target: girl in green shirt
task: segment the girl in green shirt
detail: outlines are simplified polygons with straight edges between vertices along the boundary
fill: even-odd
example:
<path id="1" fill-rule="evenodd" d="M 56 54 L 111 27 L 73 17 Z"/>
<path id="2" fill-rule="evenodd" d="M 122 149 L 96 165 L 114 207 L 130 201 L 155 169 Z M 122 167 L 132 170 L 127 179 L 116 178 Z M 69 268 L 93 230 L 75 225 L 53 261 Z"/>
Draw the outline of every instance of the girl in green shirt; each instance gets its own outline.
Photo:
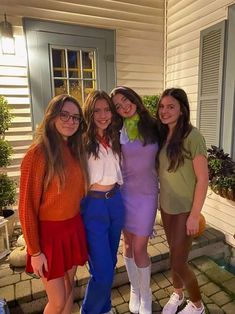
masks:
<path id="1" fill-rule="evenodd" d="M 205 313 L 197 280 L 195 275 L 189 266 L 187 260 L 192 243 L 193 235 L 197 233 L 199 228 L 199 217 L 206 195 L 208 184 L 208 175 L 206 145 L 203 137 L 197 129 L 191 125 L 189 103 L 186 93 L 181 88 L 171 88 L 165 90 L 161 96 L 157 111 L 157 117 L 160 122 L 160 152 L 158 156 L 158 169 L 160 185 L 160 202 L 161 214 L 170 252 L 170 260 L 174 291 L 169 300 L 163 309 L 162 314 L 173 314 L 177 312 L 179 306 L 183 305 L 184 301 L 183 286 L 187 289 L 189 295 L 189 299 L 186 306 L 178 313 L 185 314 L 201 314 Z"/>

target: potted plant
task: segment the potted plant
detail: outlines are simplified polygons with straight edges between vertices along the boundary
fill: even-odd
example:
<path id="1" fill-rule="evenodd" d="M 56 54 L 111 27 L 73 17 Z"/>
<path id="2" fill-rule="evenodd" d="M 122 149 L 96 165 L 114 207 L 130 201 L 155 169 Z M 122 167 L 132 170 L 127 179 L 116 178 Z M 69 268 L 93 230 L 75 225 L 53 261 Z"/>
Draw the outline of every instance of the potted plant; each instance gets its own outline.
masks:
<path id="1" fill-rule="evenodd" d="M 209 185 L 213 191 L 223 197 L 228 199 L 235 200 L 235 163 L 228 154 L 224 152 L 222 148 L 214 146 L 210 146 L 212 147 L 208 151 L 208 161 L 209 181 Z"/>
<path id="2" fill-rule="evenodd" d="M 12 115 L 11 115 L 7 100 L 2 96 L 0 96 L 0 216 L 2 216 L 8 220 L 8 231 L 10 236 L 12 235 L 14 227 L 15 219 L 16 214 L 15 214 L 14 210 L 8 208 L 9 205 L 14 205 L 16 198 L 16 185 L 15 181 L 10 178 L 7 174 L 7 170 L 6 167 L 10 164 L 11 160 L 12 148 L 9 142 L 5 138 L 5 133 L 11 125 Z"/>

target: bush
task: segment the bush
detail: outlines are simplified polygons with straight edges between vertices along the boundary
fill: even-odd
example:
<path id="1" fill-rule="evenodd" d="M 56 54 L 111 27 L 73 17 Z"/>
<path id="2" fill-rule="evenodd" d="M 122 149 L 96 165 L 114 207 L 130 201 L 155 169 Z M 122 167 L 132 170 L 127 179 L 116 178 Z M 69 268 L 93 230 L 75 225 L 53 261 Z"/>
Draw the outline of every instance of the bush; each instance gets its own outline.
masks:
<path id="1" fill-rule="evenodd" d="M 10 109 L 7 100 L 2 96 L 0 96 L 0 168 L 5 167 L 10 164 L 10 157 L 13 151 L 11 146 L 8 141 L 5 140 L 5 132 L 10 126 L 12 118 L 12 114 L 10 113 Z M 2 172 L 1 168 L 0 171 L 0 215 L 3 216 L 3 210 L 6 206 L 14 204 L 16 199 L 16 185 L 15 181 L 8 177 L 4 168 Z"/>
<path id="2" fill-rule="evenodd" d="M 154 117 L 156 115 L 157 107 L 158 102 L 160 98 L 160 95 L 154 95 L 150 96 L 144 96 L 142 97 L 143 103 L 145 106 Z"/>
<path id="3" fill-rule="evenodd" d="M 11 153 L 12 155 L 13 150 L 11 146 L 8 141 L 6 141 L 2 139 L 0 139 L 0 167 L 5 167 L 9 165 L 10 165 L 11 157 Z"/>
<path id="4" fill-rule="evenodd" d="M 10 127 L 12 118 L 12 114 L 10 112 L 7 100 L 2 96 L 0 96 L 0 135 L 4 135 L 5 131 Z"/>
<path id="5" fill-rule="evenodd" d="M 0 215 L 2 215 L 1 211 L 7 206 L 9 205 L 13 205 L 15 203 L 16 199 L 16 183 L 10 178 L 5 174 L 0 174 Z"/>

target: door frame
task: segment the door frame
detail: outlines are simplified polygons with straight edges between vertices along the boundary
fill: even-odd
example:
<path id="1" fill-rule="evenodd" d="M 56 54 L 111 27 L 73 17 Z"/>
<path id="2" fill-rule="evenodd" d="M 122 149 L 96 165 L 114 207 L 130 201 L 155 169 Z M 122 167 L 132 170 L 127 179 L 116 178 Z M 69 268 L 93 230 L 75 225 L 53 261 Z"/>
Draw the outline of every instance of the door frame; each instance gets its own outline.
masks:
<path id="1" fill-rule="evenodd" d="M 26 40 L 26 45 L 28 60 L 28 66 L 30 93 L 32 116 L 33 128 L 34 130 L 43 117 L 45 109 L 49 101 L 53 97 L 52 93 L 50 63 L 50 44 L 58 44 L 68 46 L 75 46 L 75 42 L 79 37 L 80 43 L 85 44 L 89 48 L 95 48 L 97 53 L 97 87 L 109 93 L 116 84 L 115 55 L 115 43 L 116 35 L 115 30 L 110 30 L 55 22 L 39 20 L 28 18 L 23 18 L 23 24 Z"/>

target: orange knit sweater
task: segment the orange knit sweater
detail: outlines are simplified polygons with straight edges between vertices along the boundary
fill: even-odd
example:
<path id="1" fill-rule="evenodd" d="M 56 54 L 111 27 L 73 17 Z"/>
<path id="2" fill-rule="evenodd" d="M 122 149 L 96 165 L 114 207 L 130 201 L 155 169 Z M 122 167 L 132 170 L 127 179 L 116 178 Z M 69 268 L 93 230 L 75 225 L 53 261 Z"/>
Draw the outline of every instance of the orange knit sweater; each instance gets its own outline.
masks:
<path id="1" fill-rule="evenodd" d="M 40 251 L 40 246 L 39 223 L 44 220 L 48 221 L 57 221 L 69 219 L 75 216 L 80 211 L 80 202 L 85 193 L 84 182 L 84 178 L 79 163 L 72 155 L 67 145 L 64 145 L 63 155 L 65 166 L 65 184 L 59 192 L 58 188 L 57 179 L 58 178 L 54 177 L 46 190 L 43 189 L 46 169 L 46 162 L 45 157 L 42 151 L 38 146 L 28 151 L 23 160 L 21 166 L 20 190 L 19 207 L 19 216 L 28 251 L 30 255 L 34 254 Z"/>

